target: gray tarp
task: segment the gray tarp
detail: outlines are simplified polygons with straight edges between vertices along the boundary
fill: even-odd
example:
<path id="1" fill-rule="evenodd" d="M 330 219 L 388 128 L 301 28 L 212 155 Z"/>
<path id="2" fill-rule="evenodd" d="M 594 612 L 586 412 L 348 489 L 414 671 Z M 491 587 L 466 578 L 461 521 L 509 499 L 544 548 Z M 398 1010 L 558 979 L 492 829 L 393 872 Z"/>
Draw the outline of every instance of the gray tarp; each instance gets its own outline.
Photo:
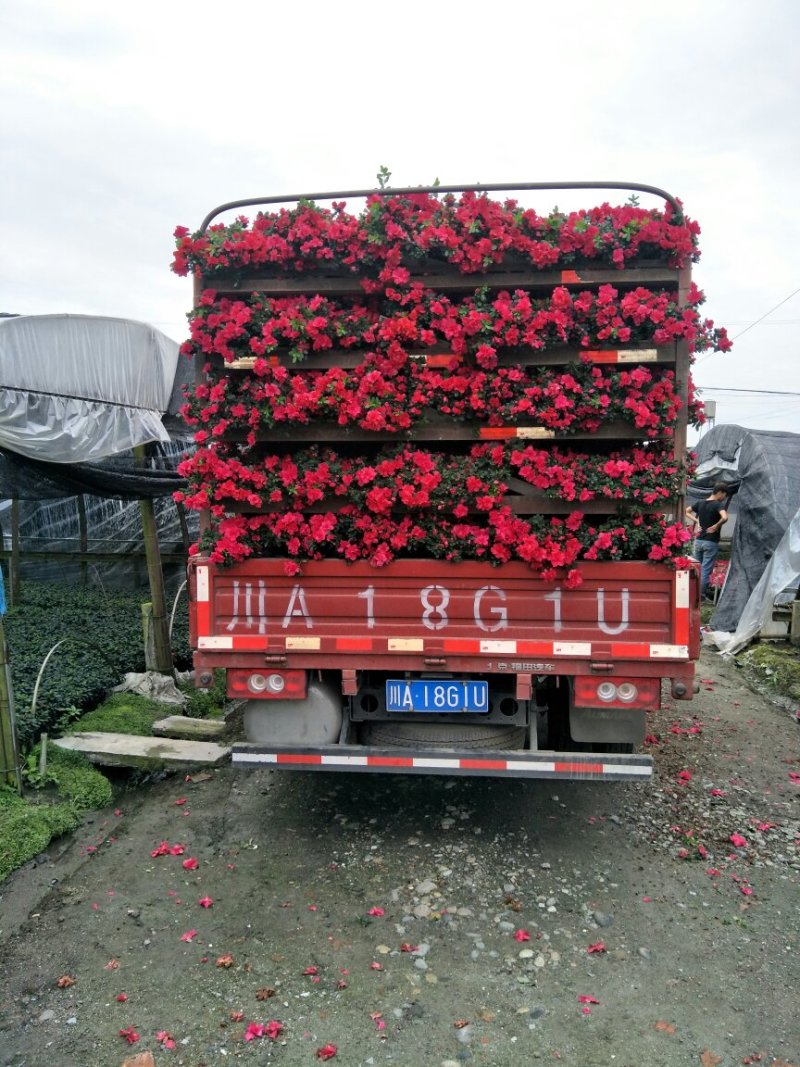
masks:
<path id="1" fill-rule="evenodd" d="M 800 506 L 800 435 L 779 431 L 752 430 L 735 425 L 719 425 L 708 431 L 694 447 L 698 463 L 693 486 L 699 483 L 709 488 L 718 481 L 739 485 L 737 495 L 738 515 L 731 542 L 730 564 L 726 581 L 715 612 L 710 622 L 711 630 L 731 633 L 737 629 L 753 592 Z M 798 576 L 787 573 L 786 599 L 792 599 Z"/>
<path id="2" fill-rule="evenodd" d="M 743 648 L 758 635 L 763 626 L 771 619 L 774 601 L 790 584 L 796 584 L 800 573 L 800 510 L 798 510 L 777 547 L 746 605 L 735 631 L 731 633 L 713 629 L 712 618 L 712 632 L 703 632 L 703 642 L 725 654 L 733 654 Z"/>
<path id="3" fill-rule="evenodd" d="M 94 462 L 151 441 L 167 442 L 170 437 L 161 420 L 172 400 L 180 346 L 149 324 L 124 319 L 77 315 L 0 317 L 0 448 L 35 460 L 63 464 Z"/>

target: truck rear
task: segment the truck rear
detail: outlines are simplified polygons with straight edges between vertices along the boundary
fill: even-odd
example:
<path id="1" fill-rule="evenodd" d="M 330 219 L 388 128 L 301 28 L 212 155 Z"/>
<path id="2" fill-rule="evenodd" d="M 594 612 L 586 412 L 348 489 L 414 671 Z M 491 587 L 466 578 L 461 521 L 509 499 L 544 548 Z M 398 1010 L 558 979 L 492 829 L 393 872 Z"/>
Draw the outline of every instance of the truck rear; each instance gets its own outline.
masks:
<path id="1" fill-rule="evenodd" d="M 361 191 L 231 203 L 213 211 L 195 234 L 178 229 L 175 270 L 195 275 L 195 305 L 184 353 L 196 361 L 196 381 L 183 413 L 196 428 L 197 449 L 182 467 L 190 486 L 180 499 L 201 512 L 201 538 L 189 567 L 191 636 L 198 685 L 225 669 L 229 695 L 244 702 L 244 741 L 233 745 L 234 764 L 292 769 L 638 780 L 651 775 L 651 756 L 636 751 L 645 740 L 647 712 L 659 708 L 664 686 L 675 700 L 691 700 L 699 645 L 698 581 L 681 518 L 688 419 L 699 417 L 688 380 L 692 351 L 729 344 L 697 310 L 702 297 L 689 281 L 697 231 L 668 194 L 642 186 L 624 187 L 662 197 L 663 210 L 627 205 L 543 216 L 489 193 L 585 186 L 583 184 Z M 214 222 L 218 214 L 257 204 L 262 208 L 253 221 Z M 348 214 L 345 202 L 364 197 L 361 214 Z"/>

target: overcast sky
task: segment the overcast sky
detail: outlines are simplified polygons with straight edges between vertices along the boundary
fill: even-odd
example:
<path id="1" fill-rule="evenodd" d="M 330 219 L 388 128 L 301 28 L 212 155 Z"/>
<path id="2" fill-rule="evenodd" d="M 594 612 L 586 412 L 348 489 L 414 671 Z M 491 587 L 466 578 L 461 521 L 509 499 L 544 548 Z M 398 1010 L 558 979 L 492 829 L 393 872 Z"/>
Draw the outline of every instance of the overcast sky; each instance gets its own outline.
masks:
<path id="1" fill-rule="evenodd" d="M 683 200 L 687 213 L 701 224 L 702 259 L 693 276 L 708 297 L 704 311 L 733 336 L 746 330 L 730 354 L 701 357 L 694 374 L 706 397 L 717 401 L 717 422 L 800 432 L 800 397 L 727 390 L 800 391 L 800 292 L 756 326 L 749 326 L 800 287 L 800 5 L 793 0 L 674 0 L 667 5 L 589 0 L 473 3 L 381 2 L 229 3 L 175 0 L 118 4 L 88 0 L 0 0 L 0 311 L 33 314 L 76 312 L 149 321 L 177 341 L 183 340 L 192 289 L 168 270 L 177 223 L 195 229 L 212 206 L 237 198 L 375 186 L 379 165 L 389 166 L 394 184 L 568 180 L 627 180 L 660 186 Z M 537 208 L 589 206 L 605 197 L 546 196 L 529 202 Z"/>

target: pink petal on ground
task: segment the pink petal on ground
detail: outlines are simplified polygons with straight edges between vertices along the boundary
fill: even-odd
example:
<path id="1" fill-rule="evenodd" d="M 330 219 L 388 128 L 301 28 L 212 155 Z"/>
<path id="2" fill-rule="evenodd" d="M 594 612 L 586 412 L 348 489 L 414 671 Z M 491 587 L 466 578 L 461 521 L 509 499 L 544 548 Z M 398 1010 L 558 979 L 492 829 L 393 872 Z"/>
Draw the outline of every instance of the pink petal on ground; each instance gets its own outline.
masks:
<path id="1" fill-rule="evenodd" d="M 205 896 L 198 901 L 199 905 L 206 909 L 212 907 L 213 903 L 213 899 L 207 896 Z"/>
<path id="2" fill-rule="evenodd" d="M 524 929 L 517 929 L 513 935 L 514 940 L 518 942 L 523 942 L 530 941 L 531 937 L 530 933 Z"/>
<path id="3" fill-rule="evenodd" d="M 585 1004 L 594 1004 L 599 1005 L 600 1001 L 594 997 L 590 995 L 578 995 L 578 1002 Z"/>
<path id="4" fill-rule="evenodd" d="M 747 840 L 741 835 L 737 833 L 732 833 L 729 838 L 730 842 L 737 848 L 743 847 L 747 847 Z"/>
<path id="5" fill-rule="evenodd" d="M 375 906 L 369 909 L 370 910 L 366 913 L 370 916 L 375 917 L 381 917 L 385 915 L 385 908 Z"/>
<path id="6" fill-rule="evenodd" d="M 184 942 L 191 942 L 197 935 L 198 931 L 195 929 L 190 929 L 181 935 L 180 940 Z"/>
<path id="7" fill-rule="evenodd" d="M 605 945 L 603 941 L 599 941 L 589 945 L 586 951 L 590 954 L 599 953 L 604 953 L 607 951 Z"/>
<path id="8" fill-rule="evenodd" d="M 183 861 L 182 865 L 184 869 L 189 870 L 194 870 L 198 868 L 199 864 L 197 858 L 191 857 Z"/>

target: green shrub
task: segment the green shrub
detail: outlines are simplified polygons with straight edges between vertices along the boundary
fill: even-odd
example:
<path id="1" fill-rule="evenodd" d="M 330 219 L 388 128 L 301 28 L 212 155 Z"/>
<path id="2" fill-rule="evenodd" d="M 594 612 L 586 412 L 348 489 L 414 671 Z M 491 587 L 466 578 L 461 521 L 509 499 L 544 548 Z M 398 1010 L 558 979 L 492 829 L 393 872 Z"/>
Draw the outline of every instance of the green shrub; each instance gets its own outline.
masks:
<path id="1" fill-rule="evenodd" d="M 74 718 L 76 712 L 93 706 L 129 672 L 144 671 L 141 604 L 147 595 L 26 581 L 23 586 L 21 603 L 9 611 L 4 623 L 10 655 L 15 699 L 17 733 L 21 750 L 26 752 L 43 731 L 52 733 L 59 720 Z M 184 665 L 189 659 L 185 598 L 178 606 L 173 629 L 174 660 Z M 37 676 L 48 653 L 61 639 L 67 639 L 52 655 L 42 675 L 35 710 L 32 702 Z"/>
<path id="2" fill-rule="evenodd" d="M 5 626 L 10 653 L 19 739 L 23 750 L 43 731 L 49 731 L 66 706 L 88 707 L 119 681 L 125 672 L 143 669 L 144 659 L 139 595 L 107 594 L 99 590 L 87 590 L 28 581 L 24 586 L 22 603 L 9 612 Z M 32 709 L 32 698 L 37 676 L 47 654 L 56 642 L 65 638 L 67 642 L 54 651 L 41 677 L 36 707 Z"/>
<path id="3" fill-rule="evenodd" d="M 179 686 L 187 699 L 182 711 L 184 715 L 196 718 L 213 718 L 221 716 L 227 701 L 226 686 L 226 671 L 218 669 L 213 672 L 212 685 L 206 689 L 198 689 L 191 683 Z"/>

